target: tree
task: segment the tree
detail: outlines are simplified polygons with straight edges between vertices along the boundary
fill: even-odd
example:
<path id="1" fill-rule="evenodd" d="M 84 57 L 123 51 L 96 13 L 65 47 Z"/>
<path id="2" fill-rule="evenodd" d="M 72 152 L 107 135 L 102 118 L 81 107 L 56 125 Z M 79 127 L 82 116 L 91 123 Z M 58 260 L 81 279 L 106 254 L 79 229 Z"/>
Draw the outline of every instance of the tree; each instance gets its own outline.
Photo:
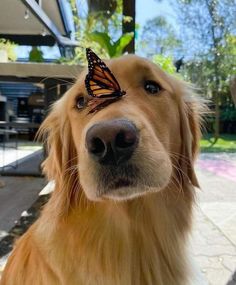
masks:
<path id="1" fill-rule="evenodd" d="M 178 39 L 174 30 L 171 24 L 169 24 L 167 20 L 163 17 L 162 16 L 158 16 L 153 19 L 149 20 L 145 25 L 143 29 L 142 36 L 142 41 L 141 45 L 144 52 L 146 51 L 147 57 L 151 57 L 156 54 L 160 54 L 168 56 L 172 55 L 175 48 L 180 46 L 181 43 Z"/>
<path id="2" fill-rule="evenodd" d="M 219 138 L 220 107 L 222 100 L 222 91 L 226 86 L 229 90 L 229 79 L 235 70 L 235 55 L 232 54 L 232 48 L 229 39 L 236 34 L 236 0 L 200 0 L 196 1 L 190 0 L 171 0 L 177 13 L 177 21 L 180 27 L 180 38 L 183 45 L 184 55 L 188 59 L 189 63 L 188 71 L 192 72 L 191 77 L 195 77 L 194 83 L 204 87 L 206 92 L 211 90 L 211 94 L 215 107 L 215 127 L 214 129 L 215 141 Z"/>
<path id="3" fill-rule="evenodd" d="M 173 75 L 174 73 L 176 76 L 176 68 L 173 62 L 173 61 L 172 57 L 164 56 L 161 54 L 155 54 L 152 59 L 154 63 L 156 63 L 158 65 L 166 72 Z"/>

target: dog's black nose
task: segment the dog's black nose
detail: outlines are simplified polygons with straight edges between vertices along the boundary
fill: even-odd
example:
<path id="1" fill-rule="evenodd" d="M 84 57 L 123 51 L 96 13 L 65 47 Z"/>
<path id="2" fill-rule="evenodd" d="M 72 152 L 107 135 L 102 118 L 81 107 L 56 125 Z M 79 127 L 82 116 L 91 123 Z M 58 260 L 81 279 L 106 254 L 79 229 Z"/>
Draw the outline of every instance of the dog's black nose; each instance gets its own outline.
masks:
<path id="1" fill-rule="evenodd" d="M 107 121 L 98 123 L 89 128 L 86 135 L 86 144 L 88 151 L 93 157 L 94 159 L 98 161 L 102 164 L 115 164 L 117 165 L 128 160 L 132 155 L 138 143 L 138 130 L 134 124 L 127 120 L 116 119 L 116 120 Z"/>

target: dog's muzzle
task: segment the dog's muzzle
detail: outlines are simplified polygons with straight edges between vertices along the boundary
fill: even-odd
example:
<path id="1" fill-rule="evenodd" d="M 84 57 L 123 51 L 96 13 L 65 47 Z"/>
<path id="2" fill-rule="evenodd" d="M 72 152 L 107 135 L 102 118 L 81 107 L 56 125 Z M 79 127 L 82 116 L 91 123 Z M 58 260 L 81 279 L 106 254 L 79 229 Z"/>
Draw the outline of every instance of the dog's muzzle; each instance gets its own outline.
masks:
<path id="1" fill-rule="evenodd" d="M 134 151 L 137 147 L 139 139 L 139 135 L 138 131 L 136 127 L 131 121 L 122 119 L 116 119 L 114 120 L 106 121 L 95 124 L 88 129 L 86 136 L 86 145 L 87 149 L 93 160 L 98 162 L 103 165 L 119 165 L 128 161 L 131 157 Z"/>

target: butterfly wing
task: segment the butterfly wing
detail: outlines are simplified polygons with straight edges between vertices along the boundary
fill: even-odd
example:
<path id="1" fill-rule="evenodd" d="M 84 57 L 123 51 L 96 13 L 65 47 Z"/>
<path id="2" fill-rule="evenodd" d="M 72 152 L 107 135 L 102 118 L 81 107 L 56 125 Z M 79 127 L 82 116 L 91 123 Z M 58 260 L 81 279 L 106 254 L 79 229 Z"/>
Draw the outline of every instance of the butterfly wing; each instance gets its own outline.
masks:
<path id="1" fill-rule="evenodd" d="M 110 70 L 102 60 L 90 49 L 86 49 L 86 52 L 88 63 L 89 72 L 88 73 L 85 80 L 86 88 L 88 92 L 89 95 L 96 98 L 111 98 L 120 97 L 125 94 L 125 92 L 121 90 L 119 84 L 114 76 Z"/>

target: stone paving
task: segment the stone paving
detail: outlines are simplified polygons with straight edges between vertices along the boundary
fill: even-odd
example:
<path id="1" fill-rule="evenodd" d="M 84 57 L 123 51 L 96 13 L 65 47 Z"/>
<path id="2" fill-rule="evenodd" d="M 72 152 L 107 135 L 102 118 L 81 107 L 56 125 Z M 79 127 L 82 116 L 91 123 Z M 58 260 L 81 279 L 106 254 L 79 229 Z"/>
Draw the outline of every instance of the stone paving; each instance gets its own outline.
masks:
<path id="1" fill-rule="evenodd" d="M 44 178 L 26 177 L 10 177 L 4 176 L 0 178 L 4 182 L 5 186 L 0 189 L 0 239 L 9 232 L 24 211 L 28 209 L 37 199 L 39 193 L 46 184 L 45 180 Z"/>
<path id="2" fill-rule="evenodd" d="M 236 269 L 236 179 L 236 154 L 202 154 L 197 164 L 197 173 L 202 188 L 198 193 L 198 197 L 193 234 L 193 249 L 197 262 L 209 285 L 226 285 Z M 236 280 L 228 285 L 236 284 Z"/>
<path id="3" fill-rule="evenodd" d="M 236 246 L 223 234 L 219 228 L 214 225 L 203 212 L 199 208 L 196 218 L 196 223 L 195 228 L 193 232 L 194 239 L 193 240 L 193 250 L 195 254 L 196 261 L 200 267 L 203 274 L 206 280 L 208 285 L 226 285 L 229 280 L 236 269 Z"/>

